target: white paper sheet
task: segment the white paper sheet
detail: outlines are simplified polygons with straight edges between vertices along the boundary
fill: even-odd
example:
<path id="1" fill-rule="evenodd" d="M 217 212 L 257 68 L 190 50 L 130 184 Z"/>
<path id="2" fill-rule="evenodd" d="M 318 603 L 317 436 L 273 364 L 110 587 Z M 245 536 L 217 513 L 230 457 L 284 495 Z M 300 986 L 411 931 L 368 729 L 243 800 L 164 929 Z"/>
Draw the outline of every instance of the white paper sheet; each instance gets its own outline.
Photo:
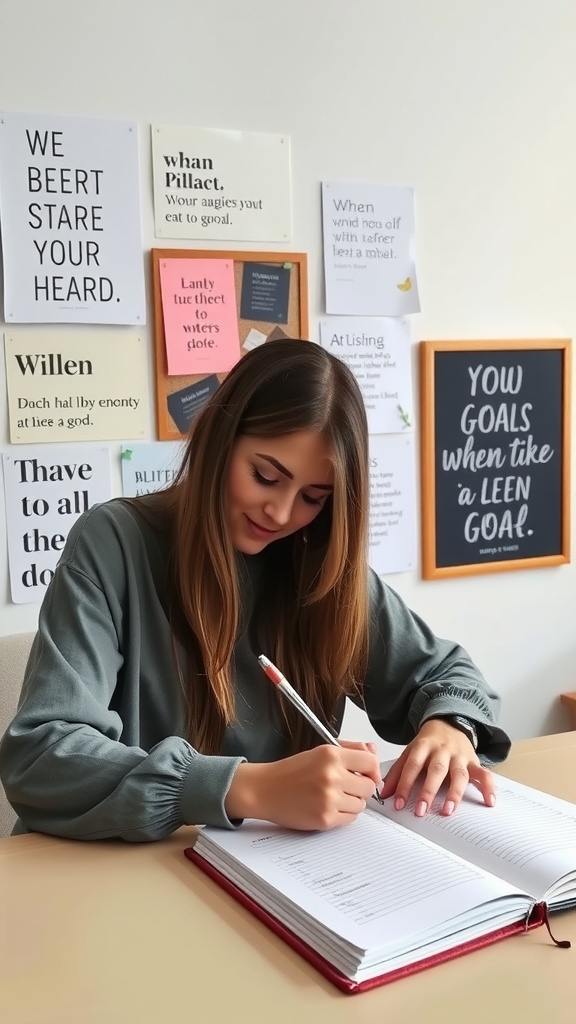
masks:
<path id="1" fill-rule="evenodd" d="M 322 188 L 322 204 L 326 306 L 327 313 L 371 316 L 400 316 L 420 311 L 415 261 L 415 226 L 413 189 L 409 187 L 353 182 L 324 182 Z"/>
<path id="2" fill-rule="evenodd" d="M 417 562 L 415 455 L 413 433 L 402 435 L 385 434 L 369 437 L 370 461 L 370 480 L 371 488 L 370 511 L 369 563 L 379 575 L 415 570 Z"/>
<path id="3" fill-rule="evenodd" d="M 411 361 L 410 326 L 406 319 L 380 318 L 359 318 L 339 317 L 322 320 L 320 326 L 321 345 L 346 363 L 355 375 L 361 388 L 367 415 L 369 433 L 374 434 L 404 432 L 413 428 L 413 395 Z"/>
<path id="4" fill-rule="evenodd" d="M 89 446 L 21 446 L 15 452 L 3 453 L 3 463 L 11 595 L 13 603 L 27 603 L 41 601 L 61 554 L 70 529 L 78 517 L 96 503 L 108 500 L 111 496 L 110 462 L 109 449 Z"/>
<path id="5" fill-rule="evenodd" d="M 154 125 L 151 130 L 154 177 L 155 233 L 156 237 L 287 242 L 291 236 L 291 193 L 290 138 L 284 135 L 182 126 Z"/>
<path id="6" fill-rule="evenodd" d="M 6 322 L 145 324 L 146 318 L 143 256 L 141 243 L 137 123 L 26 113 L 2 113 L 0 120 L 0 206 L 4 263 L 4 305 Z"/>
<path id="7" fill-rule="evenodd" d="M 152 442 L 144 444 L 122 445 L 121 466 L 123 495 L 127 497 L 139 496 L 160 490 L 172 483 L 178 470 L 185 446 L 182 442 Z"/>

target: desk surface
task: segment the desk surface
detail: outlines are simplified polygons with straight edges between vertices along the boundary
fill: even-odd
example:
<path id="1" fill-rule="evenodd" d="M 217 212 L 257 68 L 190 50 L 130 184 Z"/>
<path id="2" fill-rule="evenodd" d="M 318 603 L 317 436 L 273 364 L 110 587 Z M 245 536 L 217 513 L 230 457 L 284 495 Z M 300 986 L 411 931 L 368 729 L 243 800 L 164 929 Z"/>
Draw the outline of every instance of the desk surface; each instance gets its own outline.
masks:
<path id="1" fill-rule="evenodd" d="M 553 929 L 559 938 L 571 938 L 573 949 L 566 951 L 554 946 L 543 928 L 357 997 L 342 995 L 283 943 L 186 860 L 181 851 L 192 842 L 195 830 L 184 828 L 162 843 L 131 845 L 118 842 L 79 843 L 32 835 L 0 840 L 0 1018 L 10 1024 L 148 1024 L 164 1021 L 189 1021 L 201 1024 L 284 1024 L 404 1021 L 408 1024 L 480 1024 L 521 1021 L 525 1024 L 572 1024 L 576 1018 L 576 911 L 553 917 Z M 500 773 L 576 802 L 576 732 L 518 742 Z"/>

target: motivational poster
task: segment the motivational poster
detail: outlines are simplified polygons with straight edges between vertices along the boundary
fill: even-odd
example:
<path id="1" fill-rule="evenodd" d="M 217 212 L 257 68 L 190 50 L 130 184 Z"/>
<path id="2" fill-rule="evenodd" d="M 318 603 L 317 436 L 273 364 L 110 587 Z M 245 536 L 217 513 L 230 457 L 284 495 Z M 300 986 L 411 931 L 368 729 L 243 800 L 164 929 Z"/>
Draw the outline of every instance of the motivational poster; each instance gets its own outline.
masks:
<path id="1" fill-rule="evenodd" d="M 324 182 L 322 186 L 322 212 L 326 306 L 327 313 L 350 315 L 399 317 L 420 310 L 415 262 L 415 225 L 413 189 L 409 187 L 364 183 Z"/>
<path id="2" fill-rule="evenodd" d="M 144 324 L 146 319 L 143 258 L 141 242 L 138 149 L 138 132 L 136 123 L 39 114 L 1 113 L 0 118 L 0 213 L 4 262 L 4 305 L 6 323 L 69 323 Z"/>
<path id="3" fill-rule="evenodd" d="M 10 439 L 13 444 L 144 438 L 149 432 L 148 354 L 146 340 L 134 330 L 94 332 L 86 330 L 67 333 L 22 329 L 5 335 L 5 351 Z"/>
<path id="4" fill-rule="evenodd" d="M 423 503 L 426 574 L 472 566 L 474 572 L 506 562 L 510 568 L 519 561 L 553 558 L 557 561 L 567 560 L 566 545 L 569 496 L 567 448 L 569 427 L 566 416 L 568 379 L 567 364 L 568 342 L 484 342 L 423 344 L 423 384 L 425 400 L 423 427 L 424 488 Z"/>
<path id="5" fill-rule="evenodd" d="M 369 433 L 374 434 L 412 430 L 413 424 L 413 399 L 410 332 L 408 320 L 387 318 L 357 318 L 339 317 L 322 320 L 320 326 L 321 343 L 323 347 L 346 363 L 354 374 L 360 386 L 367 414 Z"/>
<path id="6" fill-rule="evenodd" d="M 246 263 L 242 277 L 242 283 L 240 317 L 245 320 L 253 320 L 266 323 L 288 323 L 290 276 L 290 267 L 274 266 L 268 264 Z"/>
<path id="7" fill-rule="evenodd" d="M 416 499 L 416 476 L 414 438 L 413 434 L 401 435 L 386 434 L 369 437 L 370 470 L 370 503 L 369 564 L 380 575 L 384 575 L 415 570 L 417 562 Z"/>
<path id="8" fill-rule="evenodd" d="M 168 411 L 178 431 L 182 434 L 186 434 L 195 418 L 220 386 L 220 380 L 216 374 L 211 374 L 168 394 L 165 399 Z"/>
<path id="9" fill-rule="evenodd" d="M 148 443 L 138 443 L 130 446 L 122 445 L 121 458 L 122 492 L 124 496 L 129 497 L 144 495 L 166 488 L 174 481 L 184 454 L 185 446 L 180 442 L 152 442 Z"/>
<path id="10" fill-rule="evenodd" d="M 290 141 L 287 136 L 250 132 L 188 127 L 152 126 L 152 136 L 155 233 L 158 238 L 180 238 L 285 242 L 291 238 L 291 190 Z"/>
<path id="11" fill-rule="evenodd" d="M 13 603 L 40 602 L 52 578 L 70 529 L 78 517 L 95 504 L 111 498 L 109 449 L 90 446 L 74 446 L 44 447 L 24 446 L 16 453 L 2 453 L 3 464 L 11 596 Z"/>
<path id="12" fill-rule="evenodd" d="M 220 259 L 177 259 L 161 260 L 159 267 L 168 372 L 172 376 L 229 371 L 240 357 L 240 352 L 233 261 Z"/>

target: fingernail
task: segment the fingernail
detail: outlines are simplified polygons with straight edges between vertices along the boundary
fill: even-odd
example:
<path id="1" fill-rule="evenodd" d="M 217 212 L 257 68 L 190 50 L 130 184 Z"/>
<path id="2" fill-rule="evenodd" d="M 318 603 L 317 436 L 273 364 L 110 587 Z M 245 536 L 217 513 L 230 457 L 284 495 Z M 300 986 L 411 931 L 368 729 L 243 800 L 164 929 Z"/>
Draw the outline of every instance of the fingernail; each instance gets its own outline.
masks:
<path id="1" fill-rule="evenodd" d="M 415 810 L 415 816 L 421 817 L 425 815 L 428 809 L 427 803 L 422 800 L 417 803 Z"/>
<path id="2" fill-rule="evenodd" d="M 488 801 L 489 806 L 495 806 L 496 800 L 496 795 L 492 793 L 488 795 Z"/>
<path id="3" fill-rule="evenodd" d="M 451 800 L 447 800 L 444 806 L 444 814 L 447 816 L 453 814 L 455 807 L 455 802 Z"/>
<path id="4" fill-rule="evenodd" d="M 401 797 L 396 797 L 394 801 L 394 809 L 398 811 L 399 811 L 403 810 L 405 806 L 405 802 L 403 798 Z"/>

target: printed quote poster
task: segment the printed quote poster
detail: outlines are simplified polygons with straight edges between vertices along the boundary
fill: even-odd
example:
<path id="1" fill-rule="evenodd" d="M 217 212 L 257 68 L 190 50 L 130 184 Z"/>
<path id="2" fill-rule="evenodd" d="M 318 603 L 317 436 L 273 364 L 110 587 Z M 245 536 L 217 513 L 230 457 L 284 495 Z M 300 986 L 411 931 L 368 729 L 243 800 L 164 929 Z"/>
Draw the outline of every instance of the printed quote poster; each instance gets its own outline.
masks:
<path id="1" fill-rule="evenodd" d="M 185 447 L 182 442 L 152 442 L 122 447 L 121 462 L 122 492 L 125 497 L 140 496 L 164 489 L 174 482 L 181 461 L 184 455 Z"/>
<path id="2" fill-rule="evenodd" d="M 415 452 L 413 434 L 405 435 L 386 434 L 369 437 L 370 466 L 370 509 L 369 564 L 379 575 L 383 575 L 414 570 L 416 566 L 417 552 L 416 519 Z"/>
<path id="3" fill-rule="evenodd" d="M 5 335 L 5 350 L 10 439 L 13 444 L 144 438 L 149 432 L 149 401 L 147 347 L 144 338 L 136 331 L 108 331 L 99 335 L 85 329 L 69 333 L 22 329 Z"/>
<path id="4" fill-rule="evenodd" d="M 415 222 L 413 189 L 409 187 L 364 183 L 324 182 L 322 186 L 322 211 L 326 305 L 327 314 L 400 317 L 420 310 L 415 262 Z"/>
<path id="5" fill-rule="evenodd" d="M 4 306 L 6 323 L 68 323 L 145 324 L 146 318 L 143 259 L 141 241 L 138 150 L 138 129 L 135 123 L 40 114 L 4 113 L 0 115 L 0 211 L 4 265 Z"/>
<path id="6" fill-rule="evenodd" d="M 346 363 L 354 374 L 360 386 L 366 410 L 369 434 L 392 433 L 413 429 L 413 410 L 410 329 L 407 320 L 388 318 L 357 318 L 339 317 L 323 320 L 320 325 L 321 343 L 323 347 Z"/>
<path id="7" fill-rule="evenodd" d="M 291 237 L 291 190 L 290 139 L 283 135 L 187 127 L 153 126 L 152 133 L 155 233 L 158 238 L 179 238 L 287 242 Z"/>
<path id="8" fill-rule="evenodd" d="M 170 376 L 189 375 L 228 371 L 240 359 L 240 352 L 233 261 L 225 259 L 175 259 L 161 260 L 159 265 L 168 372 Z"/>
<path id="9" fill-rule="evenodd" d="M 108 500 L 111 496 L 109 452 L 108 448 L 65 446 L 48 448 L 44 447 L 24 446 L 15 454 L 3 453 L 3 463 L 11 595 L 13 603 L 40 602 L 52 578 L 70 529 L 78 517 L 96 503 Z"/>

